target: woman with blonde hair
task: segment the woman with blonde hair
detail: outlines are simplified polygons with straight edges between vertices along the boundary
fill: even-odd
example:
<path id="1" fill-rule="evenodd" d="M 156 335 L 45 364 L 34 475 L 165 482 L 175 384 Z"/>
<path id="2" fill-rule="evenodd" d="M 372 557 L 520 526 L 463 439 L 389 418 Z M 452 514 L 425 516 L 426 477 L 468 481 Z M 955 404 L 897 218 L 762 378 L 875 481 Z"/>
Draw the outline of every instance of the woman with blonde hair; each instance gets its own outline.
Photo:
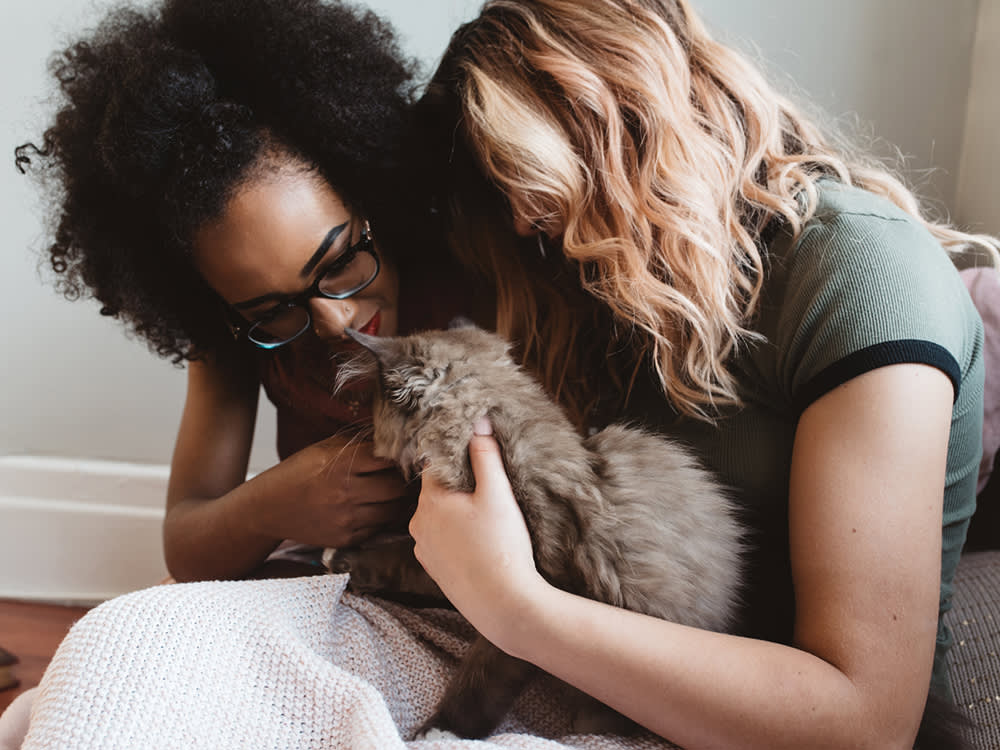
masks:
<path id="1" fill-rule="evenodd" d="M 437 204 L 454 250 L 496 285 L 499 330 L 517 343 L 521 357 L 584 430 L 625 418 L 685 440 L 736 494 L 753 531 L 743 620 L 738 633 L 703 632 L 583 599 L 551 587 L 536 571 L 528 538 L 492 438 L 475 437 L 470 449 L 478 485 L 474 495 L 451 494 L 427 479 L 411 527 L 418 557 L 457 608 L 497 646 L 552 673 L 684 747 L 892 748 L 961 746 L 957 735 L 936 737 L 922 713 L 950 696 L 945 660 L 952 639 L 941 618 L 950 607 L 952 580 L 974 507 L 983 411 L 982 325 L 952 260 L 960 252 L 996 257 L 995 239 L 969 235 L 925 217 L 914 195 L 890 172 L 837 146 L 735 51 L 713 40 L 687 0 L 489 0 L 478 18 L 458 29 L 418 108 Z"/>

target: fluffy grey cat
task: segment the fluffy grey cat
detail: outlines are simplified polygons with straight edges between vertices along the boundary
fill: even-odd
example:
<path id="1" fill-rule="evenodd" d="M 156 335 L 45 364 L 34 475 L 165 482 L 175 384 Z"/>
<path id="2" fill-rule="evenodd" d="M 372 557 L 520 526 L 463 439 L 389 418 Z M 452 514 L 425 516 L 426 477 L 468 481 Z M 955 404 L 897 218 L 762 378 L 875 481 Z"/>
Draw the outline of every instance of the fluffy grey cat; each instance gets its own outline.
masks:
<path id="1" fill-rule="evenodd" d="M 678 445 L 660 436 L 617 424 L 583 439 L 562 411 L 509 355 L 509 345 L 498 336 L 471 326 L 389 339 L 349 332 L 368 352 L 341 369 L 340 385 L 357 376 L 377 376 L 373 433 L 375 454 L 398 462 L 407 477 L 430 471 L 445 487 L 472 492 L 475 483 L 467 454 L 474 421 L 487 415 L 503 454 L 506 470 L 529 531 L 538 570 L 551 584 L 570 592 L 649 615 L 705 629 L 725 631 L 733 622 L 741 580 L 742 530 L 726 492 Z M 496 727 L 536 668 L 501 651 L 480 636 L 464 656 L 432 720 L 426 725 L 469 737 L 483 737 Z M 352 588 L 372 591 L 400 587 L 424 594 L 438 591 L 414 560 L 410 544 L 369 547 L 338 552 L 339 569 L 351 569 Z M 605 718 L 616 715 L 606 709 L 578 717 L 577 732 L 608 728 Z"/>

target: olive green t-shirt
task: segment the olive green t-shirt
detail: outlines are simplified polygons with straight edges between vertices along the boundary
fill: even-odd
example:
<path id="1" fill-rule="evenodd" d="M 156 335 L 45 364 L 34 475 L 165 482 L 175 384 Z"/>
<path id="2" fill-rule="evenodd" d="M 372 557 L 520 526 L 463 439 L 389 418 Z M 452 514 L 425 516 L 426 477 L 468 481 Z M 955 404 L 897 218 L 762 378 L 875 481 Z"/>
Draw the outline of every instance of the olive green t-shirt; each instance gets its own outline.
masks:
<path id="1" fill-rule="evenodd" d="M 791 640 L 794 609 L 788 547 L 788 488 L 793 440 L 798 419 L 806 407 L 839 384 L 878 367 L 900 363 L 922 363 L 941 369 L 952 380 L 955 394 L 944 497 L 940 616 L 951 607 L 952 581 L 975 502 L 975 491 L 981 451 L 983 407 L 982 322 L 950 258 L 925 227 L 887 200 L 863 190 L 824 179 L 817 211 L 794 241 L 790 231 L 781 230 L 769 241 L 764 297 L 755 328 L 765 339 L 747 349 L 736 361 L 744 407 L 725 415 L 713 426 L 691 420 L 680 420 L 649 392 L 633 400 L 629 413 L 635 420 L 660 429 L 688 443 L 736 494 L 753 533 L 749 575 L 744 607 L 744 633 L 785 643 Z M 952 638 L 940 618 L 932 689 L 941 694 L 950 694 L 944 660 Z"/>

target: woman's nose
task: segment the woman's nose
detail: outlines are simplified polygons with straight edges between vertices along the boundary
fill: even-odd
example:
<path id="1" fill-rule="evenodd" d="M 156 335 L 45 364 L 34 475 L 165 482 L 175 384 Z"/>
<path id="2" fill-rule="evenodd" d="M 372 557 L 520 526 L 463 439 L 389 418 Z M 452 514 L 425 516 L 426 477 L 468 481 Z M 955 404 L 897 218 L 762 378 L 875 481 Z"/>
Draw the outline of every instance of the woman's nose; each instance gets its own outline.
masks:
<path id="1" fill-rule="evenodd" d="M 335 300 L 319 297 L 309 300 L 309 310 L 312 320 L 312 327 L 314 331 L 320 338 L 327 339 L 343 338 L 346 327 L 351 327 L 354 321 L 356 309 L 351 300 Z"/>

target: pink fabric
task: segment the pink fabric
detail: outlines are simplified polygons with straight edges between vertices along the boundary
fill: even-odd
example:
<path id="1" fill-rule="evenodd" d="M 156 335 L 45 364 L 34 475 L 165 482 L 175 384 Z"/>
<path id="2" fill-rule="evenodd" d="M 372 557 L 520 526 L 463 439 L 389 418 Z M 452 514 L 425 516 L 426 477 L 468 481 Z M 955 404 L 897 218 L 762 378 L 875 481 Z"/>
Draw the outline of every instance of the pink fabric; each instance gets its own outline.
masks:
<path id="1" fill-rule="evenodd" d="M 38 690 L 36 686 L 27 690 L 17 696 L 0 717 L 0 750 L 20 750 L 28 729 L 31 710 Z"/>
<path id="2" fill-rule="evenodd" d="M 980 467 L 977 492 L 981 492 L 989 480 L 1000 445 L 1000 273 L 991 268 L 974 268 L 961 271 L 961 276 L 983 321 L 985 334 L 984 339 L 985 380 L 984 399 L 983 455 Z"/>

